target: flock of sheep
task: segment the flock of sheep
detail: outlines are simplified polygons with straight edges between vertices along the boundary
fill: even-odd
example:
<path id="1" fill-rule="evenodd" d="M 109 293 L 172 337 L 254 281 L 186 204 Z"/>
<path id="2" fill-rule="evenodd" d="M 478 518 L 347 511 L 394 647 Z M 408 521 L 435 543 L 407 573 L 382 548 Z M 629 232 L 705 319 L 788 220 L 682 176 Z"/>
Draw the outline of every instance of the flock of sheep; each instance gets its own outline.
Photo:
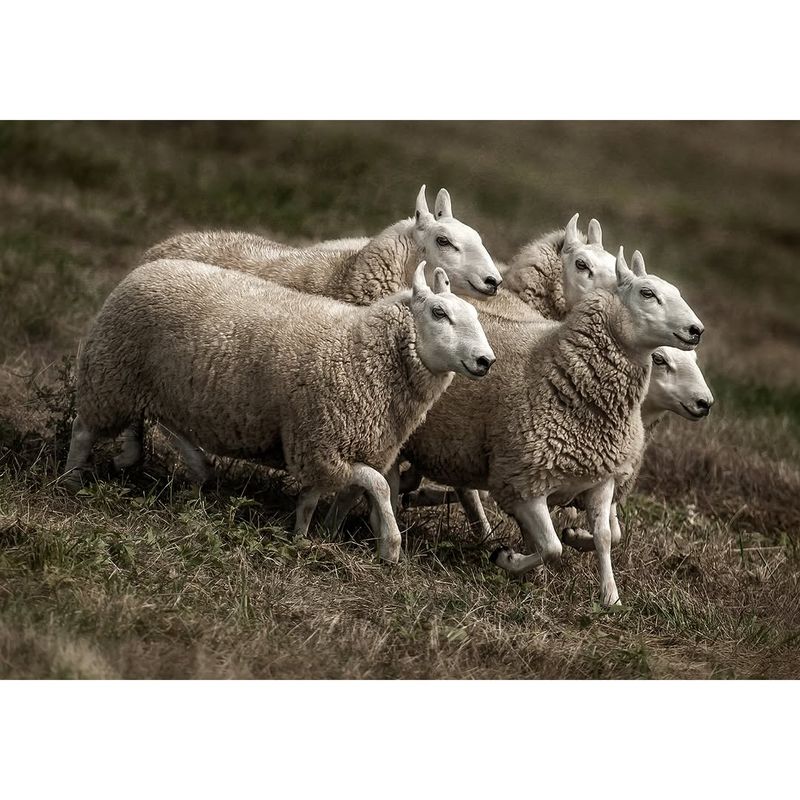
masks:
<path id="1" fill-rule="evenodd" d="M 642 254 L 635 251 L 628 266 L 621 246 L 616 257 L 604 250 L 600 223 L 591 219 L 586 237 L 579 230 L 577 213 L 566 226 L 527 245 L 506 266 L 494 263 L 477 232 L 454 217 L 448 192 L 440 189 L 432 214 L 422 186 L 414 217 L 391 225 L 372 239 L 341 239 L 299 249 L 245 233 L 202 232 L 179 235 L 155 246 L 109 296 L 81 346 L 78 359 L 77 408 L 64 482 L 80 486 L 90 470 L 92 447 L 97 438 L 122 435 L 122 448 L 114 463 L 121 470 L 141 461 L 144 419 L 157 421 L 180 452 L 193 480 L 201 483 L 209 477 L 209 454 L 256 460 L 288 471 L 301 484 L 294 532 L 305 536 L 321 496 L 337 494 L 324 523 L 335 531 L 360 497 L 366 493 L 380 558 L 397 562 L 402 548 L 397 516 L 401 505 L 449 502 L 452 493 L 421 481 L 453 487 L 473 530 L 484 534 L 491 530 L 482 505 L 487 493 L 519 524 L 528 555 L 499 547 L 491 561 L 514 575 L 560 559 L 563 544 L 597 552 L 603 604 L 618 603 L 610 549 L 622 537 L 616 511 L 634 484 L 649 435 L 667 411 L 695 421 L 708 414 L 713 401 L 694 354 L 704 327 L 673 285 L 646 272 Z M 551 516 L 552 506 L 586 510 L 585 528 L 569 527 L 558 537 Z"/>

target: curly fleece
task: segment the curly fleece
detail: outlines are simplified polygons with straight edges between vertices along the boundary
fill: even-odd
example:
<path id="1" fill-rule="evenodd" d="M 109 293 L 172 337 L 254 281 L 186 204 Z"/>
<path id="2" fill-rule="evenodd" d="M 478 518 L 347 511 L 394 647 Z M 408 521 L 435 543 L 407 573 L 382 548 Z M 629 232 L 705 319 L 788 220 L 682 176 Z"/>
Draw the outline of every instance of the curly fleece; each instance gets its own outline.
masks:
<path id="1" fill-rule="evenodd" d="M 414 220 L 408 219 L 393 224 L 358 249 L 351 246 L 362 242 L 344 240 L 341 247 L 317 246 L 298 248 L 283 245 L 252 234 L 232 232 L 194 232 L 177 235 L 154 246 L 145 255 L 145 261 L 169 258 L 196 260 L 227 269 L 240 271 L 301 291 L 326 296 L 357 305 L 366 305 L 400 291 L 408 286 L 421 255 L 413 238 Z"/>
<path id="2" fill-rule="evenodd" d="M 236 272 L 194 262 L 165 260 L 143 265 L 128 275 L 106 300 L 81 351 L 78 364 L 77 411 L 84 423 L 98 435 L 113 436 L 145 414 L 212 454 L 249 458 L 258 457 L 284 466 L 305 485 L 314 485 L 327 493 L 348 485 L 352 462 L 363 462 L 382 472 L 393 463 L 402 444 L 450 382 L 453 374 L 433 375 L 417 356 L 415 327 L 410 308 L 410 290 L 363 308 L 307 295 Z"/>
<path id="3" fill-rule="evenodd" d="M 640 457 L 644 442 L 640 406 L 649 385 L 649 363 L 633 362 L 622 347 L 629 322 L 625 307 L 615 295 L 596 290 L 579 303 L 561 324 L 548 321 L 511 322 L 479 311 L 480 318 L 498 359 L 493 371 L 479 386 L 456 381 L 429 413 L 426 420 L 402 450 L 416 468 L 432 480 L 449 485 L 489 490 L 503 509 L 510 513 L 518 502 L 542 495 L 574 494 L 620 472 Z M 470 420 L 459 428 L 459 437 L 452 437 L 452 419 Z"/>

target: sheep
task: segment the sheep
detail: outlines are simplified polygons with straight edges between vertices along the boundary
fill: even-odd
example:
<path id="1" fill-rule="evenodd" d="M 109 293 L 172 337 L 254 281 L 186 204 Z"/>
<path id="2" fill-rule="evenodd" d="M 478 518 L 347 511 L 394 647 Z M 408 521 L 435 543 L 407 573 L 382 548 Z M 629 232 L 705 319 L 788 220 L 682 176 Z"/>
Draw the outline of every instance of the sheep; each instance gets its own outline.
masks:
<path id="1" fill-rule="evenodd" d="M 435 270 L 433 291 L 426 286 L 424 261 L 418 266 L 410 289 L 363 308 L 299 292 L 246 275 L 191 261 L 161 260 L 141 266 L 128 275 L 107 298 L 79 354 L 75 418 L 65 474 L 74 486 L 86 471 L 94 441 L 101 436 L 114 436 L 145 414 L 168 428 L 194 472 L 203 472 L 204 452 L 263 460 L 284 466 L 303 486 L 297 505 L 295 533 L 305 536 L 320 495 L 354 484 L 365 490 L 372 500 L 381 557 L 392 562 L 399 558 L 400 536 L 389 502 L 389 487 L 382 474 L 395 459 L 403 443 L 458 372 L 474 379 L 485 376 L 495 359 L 473 306 L 451 293 L 445 271 Z"/>
<path id="2" fill-rule="evenodd" d="M 409 286 L 417 263 L 424 259 L 427 264 L 427 277 L 430 281 L 436 268 L 444 268 L 452 282 L 452 291 L 461 296 L 483 298 L 493 295 L 502 282 L 502 278 L 476 231 L 453 217 L 450 195 L 444 188 L 437 195 L 433 214 L 429 212 L 423 184 L 417 197 L 415 217 L 395 223 L 370 240 L 341 240 L 304 248 L 285 246 L 251 234 L 224 232 L 207 232 L 182 234 L 155 245 L 144 255 L 144 261 L 168 258 L 187 258 L 249 273 L 304 292 L 325 295 L 346 302 L 362 305 L 384 298 Z"/>
<path id="3" fill-rule="evenodd" d="M 697 363 L 696 351 L 685 351 L 672 347 L 659 347 L 652 355 L 651 376 L 648 391 L 641 410 L 646 444 L 650 442 L 657 426 L 670 411 L 693 422 L 707 417 L 714 403 L 714 398 Z M 616 484 L 614 498 L 611 508 L 610 523 L 612 535 L 612 547 L 621 540 L 621 531 L 618 520 L 617 505 L 627 499 L 636 481 L 641 465 L 641 458 L 626 475 L 620 477 Z M 582 551 L 595 549 L 592 535 L 585 530 L 569 527 L 562 532 L 562 542 L 574 548 Z M 572 514 L 572 522 L 577 518 L 577 507 L 581 506 L 581 499 L 577 497 L 574 506 L 568 509 Z"/>
<path id="4" fill-rule="evenodd" d="M 697 347 L 704 327 L 673 285 L 646 273 L 643 256 L 636 251 L 629 269 L 621 247 L 616 260 L 617 292 L 595 290 L 578 303 L 561 323 L 512 322 L 478 314 L 499 358 L 498 365 L 481 387 L 455 381 L 404 446 L 401 453 L 425 475 L 445 485 L 489 490 L 502 509 L 517 521 L 531 555 L 521 556 L 503 548 L 492 554 L 494 563 L 513 574 L 521 574 L 538 565 L 558 561 L 563 549 L 549 515 L 548 500 L 563 504 L 583 492 L 600 569 L 602 603 L 609 606 L 619 601 L 610 558 L 610 511 L 616 479 L 638 461 L 645 440 L 640 409 L 648 388 L 651 355 L 659 346 L 672 345 L 687 350 Z M 454 432 L 453 420 L 464 421 Z"/>
<path id="5" fill-rule="evenodd" d="M 590 221 L 586 238 L 577 227 L 579 215 L 575 213 L 564 230 L 557 230 L 543 236 L 523 247 L 507 266 L 501 265 L 505 288 L 517 295 L 546 318 L 562 320 L 566 314 L 587 292 L 597 288 L 612 290 L 615 284 L 615 257 L 603 249 L 601 226 L 595 218 Z"/>
<path id="6" fill-rule="evenodd" d="M 692 421 L 698 421 L 708 415 L 714 403 L 714 399 L 697 362 L 696 351 L 684 351 L 671 347 L 660 347 L 652 354 L 652 367 L 649 388 L 641 409 L 646 441 L 650 441 L 656 427 L 669 411 Z M 461 502 L 471 527 L 476 534 L 487 536 L 492 530 L 480 501 L 487 499 L 474 490 L 458 489 L 454 492 L 425 487 L 405 496 L 404 506 L 432 506 L 453 502 L 457 499 Z M 612 546 L 620 542 L 621 536 L 616 506 L 626 500 L 635 483 L 640 467 L 638 463 L 634 469 L 617 483 L 611 513 Z M 562 532 L 562 542 L 580 550 L 593 550 L 593 540 L 588 532 L 569 526 Z M 572 524 L 577 518 L 577 509 L 581 504 L 579 497 L 567 510 Z M 416 489 L 409 476 L 405 487 L 401 487 L 401 492 Z M 481 308 L 483 314 L 491 313 L 491 308 Z"/>

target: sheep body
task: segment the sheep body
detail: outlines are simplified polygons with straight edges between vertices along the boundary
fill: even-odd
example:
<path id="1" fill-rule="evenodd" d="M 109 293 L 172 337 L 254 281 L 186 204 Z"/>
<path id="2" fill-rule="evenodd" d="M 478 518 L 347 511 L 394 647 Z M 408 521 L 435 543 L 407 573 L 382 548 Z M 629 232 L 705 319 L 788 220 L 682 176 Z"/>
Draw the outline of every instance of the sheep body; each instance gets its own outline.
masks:
<path id="1" fill-rule="evenodd" d="M 639 408 L 648 386 L 649 366 L 630 361 L 613 334 L 619 310 L 615 296 L 601 290 L 585 298 L 560 325 L 548 321 L 514 322 L 479 313 L 485 330 L 498 356 L 498 365 L 481 387 L 455 383 L 428 414 L 425 422 L 412 436 L 402 451 L 423 474 L 439 483 L 488 490 L 503 509 L 512 514 L 516 504 L 532 496 L 557 494 L 562 501 L 624 470 L 624 466 L 637 459 L 645 441 Z M 469 420 L 453 438 L 450 420 Z"/>
<path id="2" fill-rule="evenodd" d="M 417 356 L 409 291 L 363 309 L 320 297 L 308 296 L 248 276 L 193 262 L 162 260 L 135 269 L 108 297 L 82 349 L 78 366 L 77 411 L 84 424 L 98 434 L 112 436 L 146 414 L 205 450 L 217 454 L 282 462 L 303 483 L 312 484 L 327 492 L 343 488 L 349 481 L 348 464 L 358 461 L 383 471 L 394 461 L 400 446 L 451 381 L 452 373 L 433 375 Z"/>
<path id="3" fill-rule="evenodd" d="M 152 247 L 145 253 L 144 262 L 167 258 L 196 260 L 226 269 L 237 270 L 300 291 L 330 297 L 353 304 L 365 305 L 393 294 L 408 286 L 417 262 L 418 249 L 413 240 L 413 220 L 409 219 L 393 224 L 360 248 L 315 246 L 299 248 L 284 245 L 250 233 L 215 231 L 179 234 Z"/>

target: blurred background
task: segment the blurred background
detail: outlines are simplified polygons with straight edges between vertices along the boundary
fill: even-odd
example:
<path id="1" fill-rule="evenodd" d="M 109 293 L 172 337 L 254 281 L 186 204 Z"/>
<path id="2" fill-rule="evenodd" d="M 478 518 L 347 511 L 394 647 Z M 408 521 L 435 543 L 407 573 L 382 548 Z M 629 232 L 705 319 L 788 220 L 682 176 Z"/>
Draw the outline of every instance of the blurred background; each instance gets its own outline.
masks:
<path id="1" fill-rule="evenodd" d="M 246 230 L 300 245 L 325 238 L 371 234 L 412 213 L 418 187 L 427 183 L 430 202 L 441 185 L 450 189 L 455 216 L 479 230 L 491 254 L 504 261 L 537 235 L 562 226 L 578 211 L 583 230 L 592 216 L 601 221 L 607 251 L 642 249 L 649 271 L 674 281 L 707 327 L 698 357 L 718 402 L 707 420 L 694 425 L 676 418 L 661 426 L 643 469 L 639 504 L 680 510 L 681 519 L 708 518 L 734 539 L 794 554 L 800 522 L 800 127 L 794 123 L 555 122 L 551 123 L 335 123 L 3 123 L 0 128 L 0 461 L 14 476 L 26 474 L 65 440 L 67 415 L 60 396 L 48 393 L 106 295 L 154 242 L 179 231 L 208 228 Z"/>

